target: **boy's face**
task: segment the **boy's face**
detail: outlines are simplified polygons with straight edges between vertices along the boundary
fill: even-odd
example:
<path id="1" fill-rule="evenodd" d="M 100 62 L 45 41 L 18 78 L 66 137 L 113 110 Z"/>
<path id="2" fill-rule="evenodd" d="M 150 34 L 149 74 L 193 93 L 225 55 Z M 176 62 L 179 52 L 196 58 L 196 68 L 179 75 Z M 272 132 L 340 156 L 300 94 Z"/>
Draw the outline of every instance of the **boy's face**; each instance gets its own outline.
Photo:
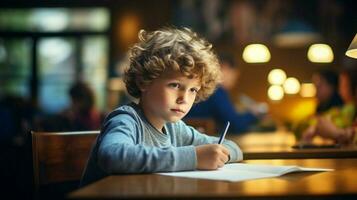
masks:
<path id="1" fill-rule="evenodd" d="M 149 85 L 141 87 L 142 93 L 140 100 L 140 104 L 144 111 L 145 115 L 153 126 L 159 130 L 161 130 L 163 126 L 166 122 L 175 122 L 181 119 L 188 113 L 192 106 L 195 100 L 197 93 L 201 86 L 199 78 L 189 78 L 185 76 L 178 72 L 170 71 L 164 73 L 158 78 L 152 81 Z"/>

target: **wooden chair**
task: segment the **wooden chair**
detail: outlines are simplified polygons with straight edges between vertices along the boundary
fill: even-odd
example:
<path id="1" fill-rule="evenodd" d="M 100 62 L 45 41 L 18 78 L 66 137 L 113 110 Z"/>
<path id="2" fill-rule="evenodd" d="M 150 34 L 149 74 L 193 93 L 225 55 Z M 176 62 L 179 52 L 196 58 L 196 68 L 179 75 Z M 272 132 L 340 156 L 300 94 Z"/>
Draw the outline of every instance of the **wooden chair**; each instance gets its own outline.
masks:
<path id="1" fill-rule="evenodd" d="M 214 120 L 213 119 L 199 118 L 188 118 L 190 119 L 185 119 L 184 121 L 186 124 L 191 126 L 195 128 L 199 131 L 203 133 L 205 133 L 209 135 L 216 136 L 217 136 L 216 124 Z"/>
<path id="2" fill-rule="evenodd" d="M 69 192 L 77 187 L 91 150 L 92 145 L 100 131 L 63 132 L 35 132 L 31 131 L 32 139 L 33 167 L 34 173 L 35 195 L 37 199 L 57 198 L 62 199 L 67 192 Z"/>

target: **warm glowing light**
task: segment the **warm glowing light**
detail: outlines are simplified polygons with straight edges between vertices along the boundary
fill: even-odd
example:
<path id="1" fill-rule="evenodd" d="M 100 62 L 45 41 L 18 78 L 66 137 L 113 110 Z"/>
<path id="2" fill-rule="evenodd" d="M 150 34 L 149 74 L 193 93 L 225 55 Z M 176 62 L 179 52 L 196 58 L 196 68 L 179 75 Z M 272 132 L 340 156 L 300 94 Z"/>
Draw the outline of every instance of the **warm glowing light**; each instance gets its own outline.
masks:
<path id="1" fill-rule="evenodd" d="M 300 84 L 298 80 L 299 79 L 297 79 L 293 77 L 288 77 L 290 78 L 287 78 L 283 85 L 284 90 L 286 94 L 297 94 L 300 90 Z"/>
<path id="2" fill-rule="evenodd" d="M 314 97 L 316 94 L 316 86 L 315 88 L 314 84 L 310 83 L 305 83 L 301 84 L 300 96 L 301 95 L 303 97 Z"/>
<path id="3" fill-rule="evenodd" d="M 282 87 L 278 85 L 273 85 L 269 87 L 268 92 L 268 96 L 271 100 L 275 100 L 276 101 L 281 100 L 284 96 L 284 91 Z"/>
<path id="4" fill-rule="evenodd" d="M 117 31 L 119 38 L 120 43 L 125 46 L 129 46 L 133 43 L 136 42 L 139 30 L 140 30 L 140 19 L 137 15 L 133 14 L 130 13 L 123 16 L 118 22 L 117 27 Z"/>
<path id="5" fill-rule="evenodd" d="M 349 47 L 345 54 L 346 55 L 352 58 L 357 58 L 357 34 L 356 34 Z"/>
<path id="6" fill-rule="evenodd" d="M 290 121 L 297 123 L 302 122 L 300 121 L 305 119 L 310 116 L 311 116 L 315 113 L 316 107 L 316 102 L 314 99 L 310 98 L 305 98 L 300 101 L 295 102 L 290 108 L 288 113 L 286 113 L 286 118 Z"/>
<path id="7" fill-rule="evenodd" d="M 243 52 L 243 58 L 245 62 L 250 63 L 264 63 L 269 61 L 271 57 L 271 55 L 268 48 L 265 45 L 261 44 L 251 44 L 247 46 L 246 46 Z"/>
<path id="8" fill-rule="evenodd" d="M 284 71 L 281 69 L 274 69 L 270 71 L 268 75 L 268 82 L 273 85 L 279 85 L 283 84 L 286 79 L 286 75 L 285 71 Z"/>
<path id="9" fill-rule="evenodd" d="M 325 44 L 314 44 L 309 47 L 307 55 L 309 60 L 312 62 L 319 63 L 330 63 L 333 61 L 334 57 L 334 55 L 332 49 L 329 45 Z"/>

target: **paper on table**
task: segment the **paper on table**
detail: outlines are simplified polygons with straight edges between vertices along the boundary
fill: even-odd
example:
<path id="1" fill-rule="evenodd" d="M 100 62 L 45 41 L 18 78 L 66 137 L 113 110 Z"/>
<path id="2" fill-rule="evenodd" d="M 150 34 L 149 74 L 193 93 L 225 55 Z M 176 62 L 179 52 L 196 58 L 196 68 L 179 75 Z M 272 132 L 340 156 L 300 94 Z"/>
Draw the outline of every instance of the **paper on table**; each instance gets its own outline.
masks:
<path id="1" fill-rule="evenodd" d="M 158 173 L 162 175 L 192 178 L 208 179 L 217 180 L 232 181 L 232 182 L 248 180 L 263 178 L 267 178 L 280 176 L 289 173 L 293 172 L 316 171 L 333 171 L 333 169 L 319 168 L 308 168 L 296 166 L 288 166 L 266 165 L 253 164 L 235 163 L 227 164 L 223 167 L 216 170 L 206 171 L 199 171 L 201 170 L 193 171 L 174 172 L 168 173 Z"/>

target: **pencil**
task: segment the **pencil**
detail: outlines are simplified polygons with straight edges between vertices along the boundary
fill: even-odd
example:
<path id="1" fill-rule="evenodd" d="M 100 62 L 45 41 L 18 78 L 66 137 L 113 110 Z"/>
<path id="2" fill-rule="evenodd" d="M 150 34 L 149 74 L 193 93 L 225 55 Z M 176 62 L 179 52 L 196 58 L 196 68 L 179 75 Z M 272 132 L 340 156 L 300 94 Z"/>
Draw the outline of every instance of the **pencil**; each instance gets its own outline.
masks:
<path id="1" fill-rule="evenodd" d="M 221 135 L 219 139 L 218 144 L 222 144 L 224 140 L 226 134 L 230 125 L 230 124 L 229 120 L 227 123 L 224 131 Z"/>

